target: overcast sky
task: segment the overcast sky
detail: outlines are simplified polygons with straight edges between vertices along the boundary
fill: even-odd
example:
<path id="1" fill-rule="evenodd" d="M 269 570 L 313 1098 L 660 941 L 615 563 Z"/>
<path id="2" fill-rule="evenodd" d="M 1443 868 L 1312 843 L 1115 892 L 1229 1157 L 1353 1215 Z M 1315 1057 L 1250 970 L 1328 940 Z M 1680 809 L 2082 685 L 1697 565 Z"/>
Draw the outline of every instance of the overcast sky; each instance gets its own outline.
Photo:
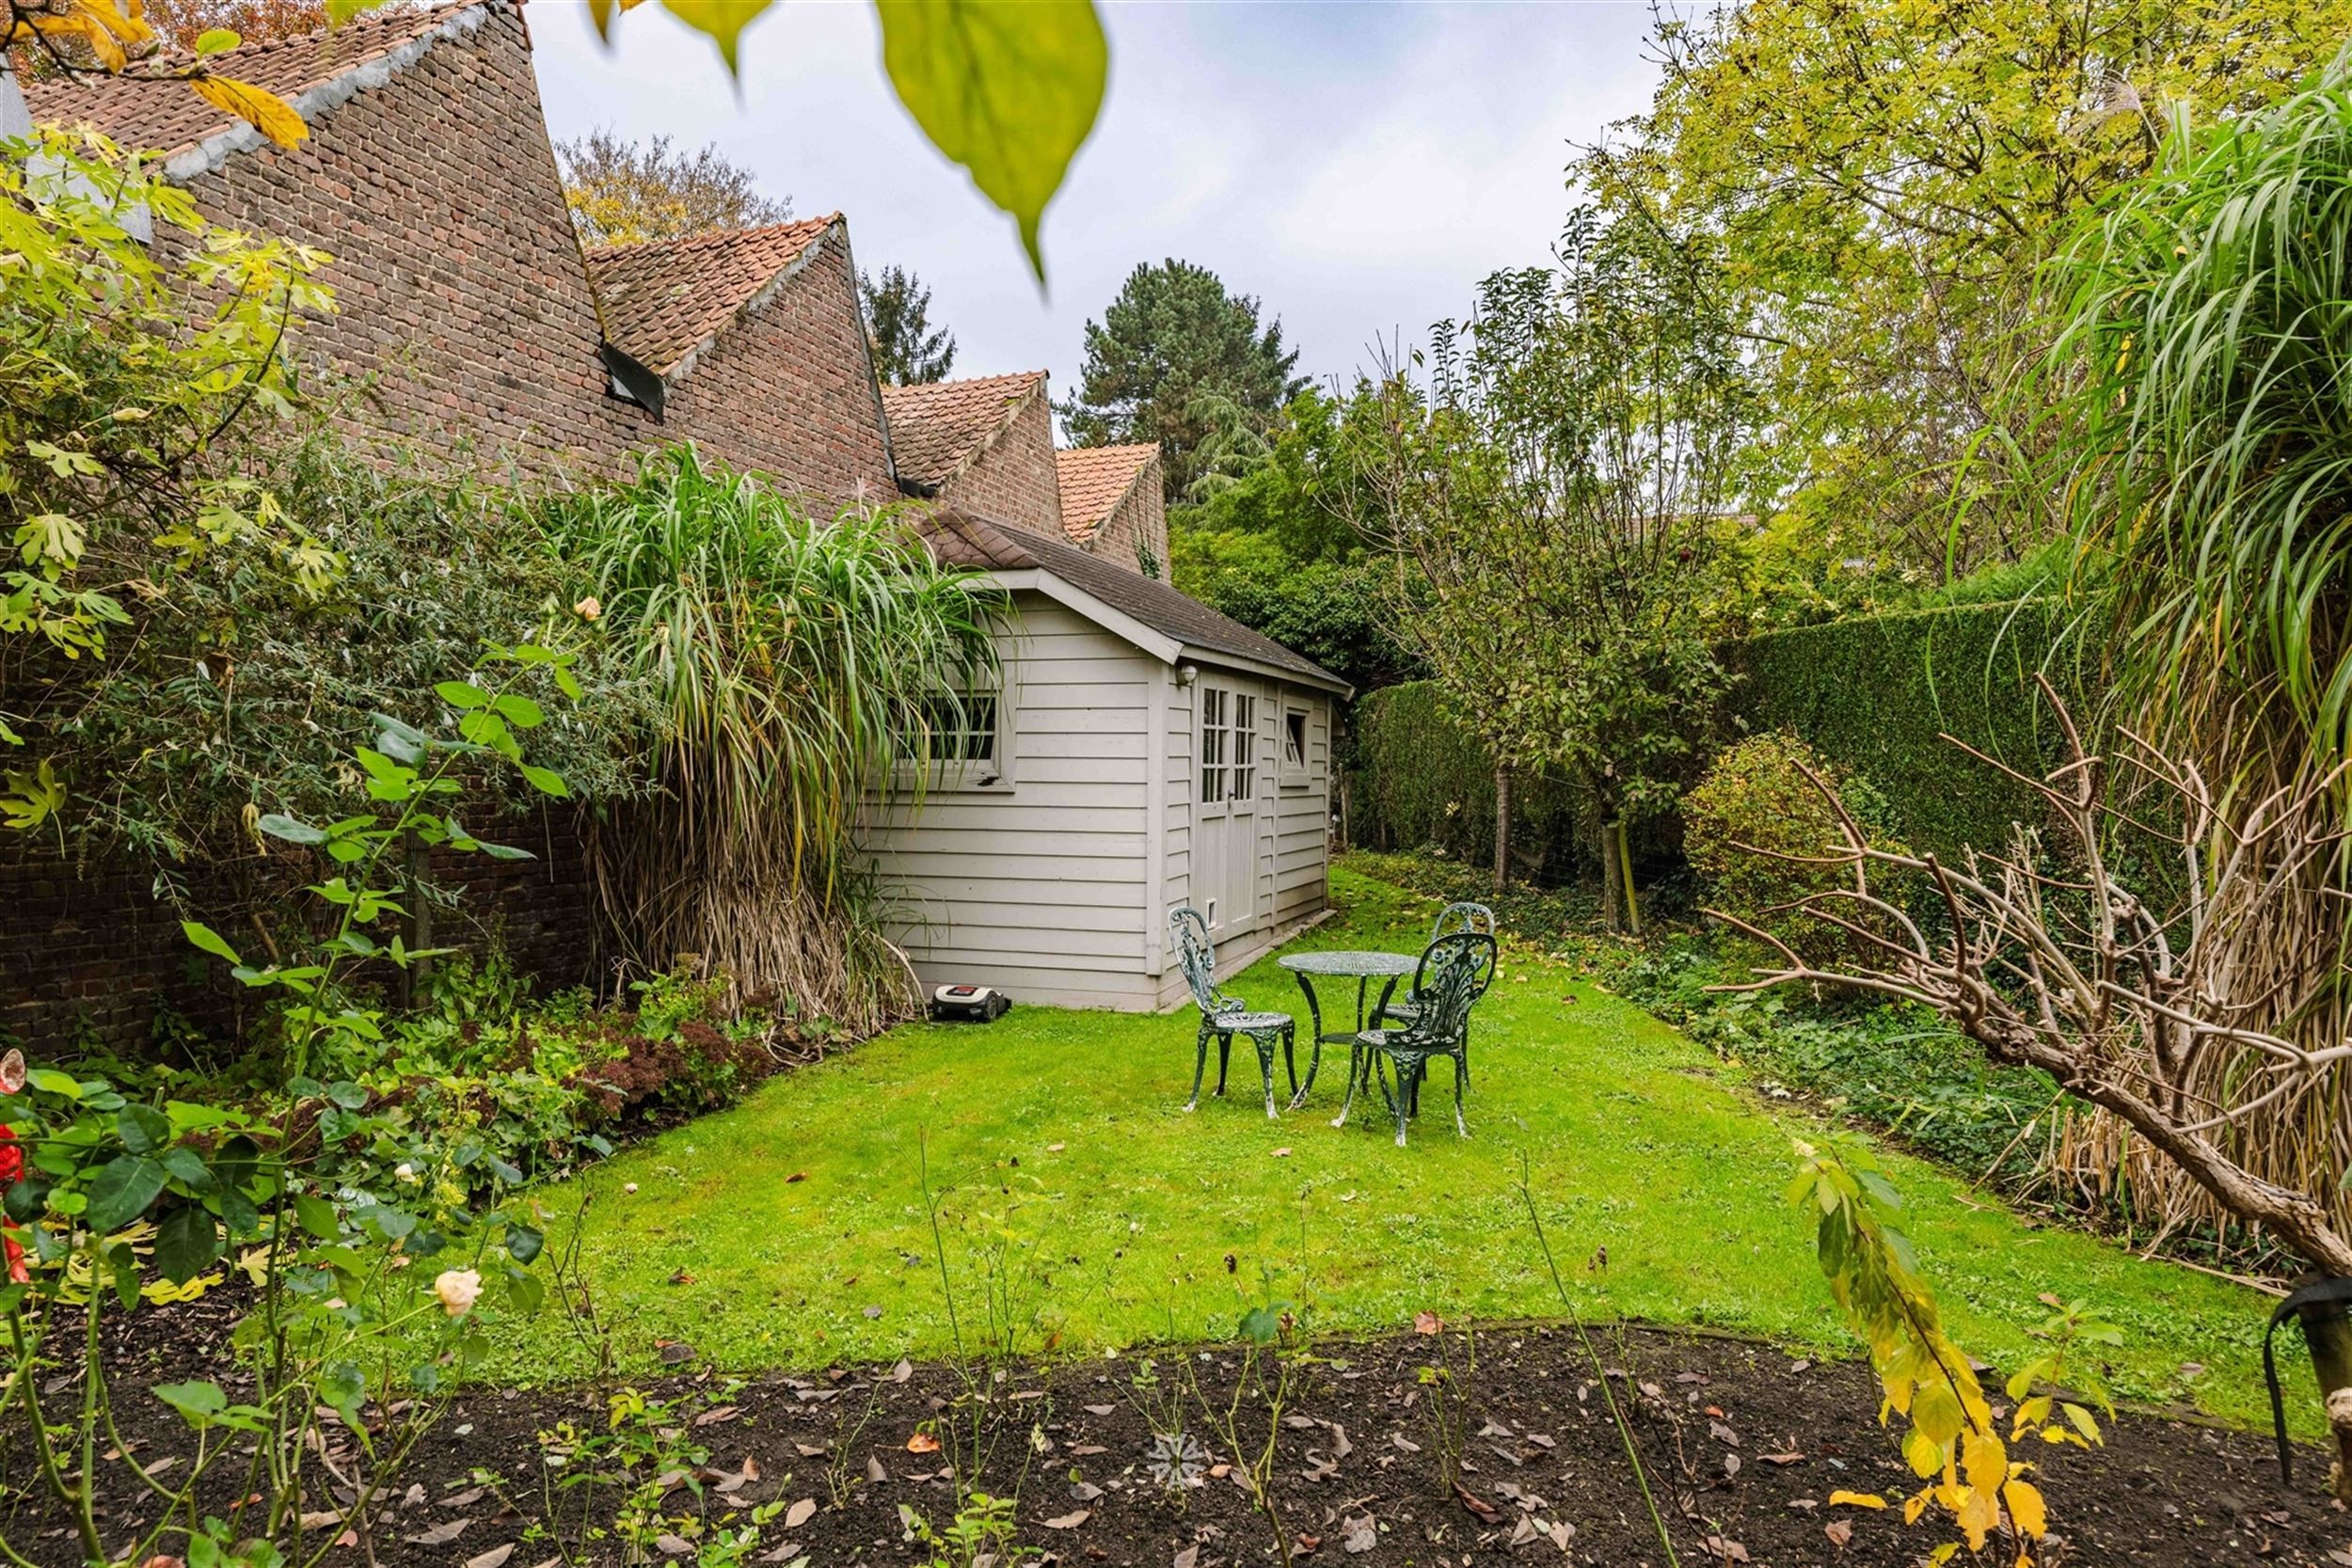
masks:
<path id="1" fill-rule="evenodd" d="M 933 290 L 933 318 L 956 333 L 956 376 L 1047 368 L 1059 397 L 1081 368 L 1084 322 L 1100 314 L 1136 263 L 1177 257 L 1213 268 L 1233 291 L 1259 295 L 1313 375 L 1352 372 L 1374 341 L 1462 313 L 1476 279 L 1497 267 L 1543 261 L 1568 201 L 1562 173 L 1571 150 L 1645 103 L 1654 76 L 1644 49 L 1650 15 L 1644 3 L 1524 5 L 1106 5 L 1112 75 L 1104 112 L 1043 224 L 1050 293 L 1040 293 L 1009 227 L 926 141 L 897 103 L 880 68 L 877 26 L 868 5 L 781 0 L 744 35 L 739 96 L 707 42 L 648 4 L 620 19 L 617 53 L 598 44 L 581 4 L 538 1 L 528 9 L 548 117 L 559 139 L 606 124 L 631 137 L 669 133 L 688 149 L 713 141 L 803 217 L 843 210 L 860 266 L 908 265 Z"/>

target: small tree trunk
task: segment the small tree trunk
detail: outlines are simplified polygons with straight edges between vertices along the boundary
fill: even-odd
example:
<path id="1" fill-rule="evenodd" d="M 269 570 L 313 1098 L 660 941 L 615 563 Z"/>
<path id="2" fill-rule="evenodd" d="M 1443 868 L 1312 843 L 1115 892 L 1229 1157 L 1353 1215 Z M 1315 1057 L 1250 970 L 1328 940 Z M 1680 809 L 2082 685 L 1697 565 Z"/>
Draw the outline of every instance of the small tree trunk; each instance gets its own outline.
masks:
<path id="1" fill-rule="evenodd" d="M 1493 892 L 1499 895 L 1505 892 L 1509 868 L 1510 839 L 1512 824 L 1512 771 L 1508 763 L 1497 763 L 1494 777 L 1496 799 L 1493 866 Z"/>
<path id="2" fill-rule="evenodd" d="M 425 951 L 433 945 L 434 937 L 431 907 L 423 890 L 429 867 L 429 848 L 418 834 L 411 830 L 405 840 L 406 884 L 405 893 L 409 914 L 407 944 L 412 953 Z M 405 1010 L 414 1006 L 418 990 L 431 974 L 431 958 L 415 957 L 400 970 L 397 987 L 401 1007 Z"/>
<path id="3" fill-rule="evenodd" d="M 1637 939 L 1641 937 L 1643 930 L 1629 851 L 1629 833 L 1621 819 L 1615 826 L 1615 841 L 1620 868 L 1620 883 L 1623 893 L 1628 927 L 1630 934 Z"/>
<path id="4" fill-rule="evenodd" d="M 1623 868 L 1615 845 L 1615 822 L 1605 817 L 1599 824 L 1599 851 L 1603 874 L 1603 911 L 1606 929 L 1613 933 L 1622 929 L 1618 886 Z"/>

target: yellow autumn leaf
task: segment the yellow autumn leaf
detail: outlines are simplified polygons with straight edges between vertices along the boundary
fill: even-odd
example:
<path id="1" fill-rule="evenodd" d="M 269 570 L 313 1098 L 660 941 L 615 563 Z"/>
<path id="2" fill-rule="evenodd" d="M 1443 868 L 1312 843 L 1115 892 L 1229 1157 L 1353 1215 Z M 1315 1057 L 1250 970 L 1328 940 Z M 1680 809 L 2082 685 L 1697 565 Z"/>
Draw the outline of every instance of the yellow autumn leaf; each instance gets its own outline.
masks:
<path id="1" fill-rule="evenodd" d="M 1830 1506 L 1844 1505 L 1883 1511 L 1888 1506 L 1884 1498 L 1875 1494 L 1866 1494 L 1844 1490 L 1836 1490 L 1830 1494 L 1827 1500 Z"/>
<path id="2" fill-rule="evenodd" d="M 308 127 L 291 104 L 266 89 L 227 77 L 192 78 L 189 85 L 199 97 L 220 110 L 250 123 L 279 147 L 294 147 L 309 136 Z"/>
<path id="3" fill-rule="evenodd" d="M 44 37 L 53 40 L 76 39 L 84 40 L 100 68 L 112 72 L 119 72 L 128 64 L 127 55 L 108 30 L 85 12 L 70 14 L 41 14 L 31 18 L 32 25 Z"/>
<path id="4" fill-rule="evenodd" d="M 2012 1519 L 2018 1530 L 2027 1537 L 2040 1538 L 2046 1533 L 2046 1508 L 2044 1500 L 2036 1487 L 2024 1481 L 2010 1481 L 2002 1492 Z"/>
<path id="5" fill-rule="evenodd" d="M 1993 1494 L 1980 1488 L 1965 1488 L 1965 1495 L 1955 1511 L 1957 1521 L 1968 1542 L 1970 1550 L 1981 1551 L 1987 1539 L 2000 1522 L 2000 1508 Z"/>
<path id="6" fill-rule="evenodd" d="M 1944 1449 L 1919 1428 L 1915 1425 L 1904 1433 L 1901 1444 L 1904 1457 L 1915 1475 L 1923 1479 L 1934 1477 L 1946 1467 L 1946 1457 Z"/>
<path id="7" fill-rule="evenodd" d="M 78 0 L 79 8 L 97 24 L 125 44 L 143 43 L 154 38 L 153 30 L 143 19 L 143 14 L 127 14 L 116 8 L 110 0 Z"/>
<path id="8" fill-rule="evenodd" d="M 1905 1499 L 1903 1513 L 1906 1526 L 1915 1525 L 1927 1509 L 1931 1488 L 1923 1490 Z"/>
<path id="9" fill-rule="evenodd" d="M 1962 1465 L 1970 1486 L 1980 1494 L 1998 1487 L 2009 1473 L 2006 1449 L 1997 1437 L 1989 1433 L 1970 1433 L 1962 1438 Z"/>

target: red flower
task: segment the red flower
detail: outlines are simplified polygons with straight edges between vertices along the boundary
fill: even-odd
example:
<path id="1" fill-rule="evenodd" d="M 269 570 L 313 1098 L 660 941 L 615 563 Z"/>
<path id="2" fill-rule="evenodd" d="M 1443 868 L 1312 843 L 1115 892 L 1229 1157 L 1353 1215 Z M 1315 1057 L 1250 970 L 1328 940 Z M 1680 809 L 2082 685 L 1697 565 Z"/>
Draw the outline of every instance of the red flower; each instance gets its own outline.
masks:
<path id="1" fill-rule="evenodd" d="M 24 1155 L 11 1128 L 6 1124 L 0 1124 L 0 1190 L 21 1180 L 24 1168 Z"/>

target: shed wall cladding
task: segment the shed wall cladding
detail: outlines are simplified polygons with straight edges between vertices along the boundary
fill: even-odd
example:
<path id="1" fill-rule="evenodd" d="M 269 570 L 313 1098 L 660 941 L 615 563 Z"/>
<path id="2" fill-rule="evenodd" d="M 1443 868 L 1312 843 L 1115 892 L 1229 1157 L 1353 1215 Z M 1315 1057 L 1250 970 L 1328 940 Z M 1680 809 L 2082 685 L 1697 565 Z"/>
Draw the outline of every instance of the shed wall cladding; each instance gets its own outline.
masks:
<path id="1" fill-rule="evenodd" d="M 946 486 L 946 499 L 986 517 L 1058 539 L 1064 537 L 1049 404 L 1041 386 L 1011 421 L 963 472 Z"/>
<path id="2" fill-rule="evenodd" d="M 1271 705 L 1276 711 L 1275 754 L 1279 770 L 1275 799 L 1272 908 L 1278 929 L 1286 930 L 1322 910 L 1327 903 L 1331 789 L 1330 698 L 1301 688 L 1279 688 Z M 1306 727 L 1303 777 L 1295 778 L 1282 762 L 1288 714 L 1301 714 Z"/>
<path id="3" fill-rule="evenodd" d="M 868 837 L 884 874 L 897 881 L 910 915 L 901 935 L 924 981 L 974 980 L 1001 985 L 1020 1003 L 1140 1008 L 1154 1001 L 1146 968 L 1147 762 L 1149 691 L 1164 666 L 1041 594 L 1017 594 L 1023 628 L 1006 661 L 1018 682 L 1009 715 L 1013 786 L 1009 790 L 935 790 L 921 804 L 918 829 L 909 831 L 909 809 L 897 806 Z"/>
<path id="4" fill-rule="evenodd" d="M 353 402 L 349 421 L 367 433 L 470 454 L 483 467 L 513 459 L 527 471 L 617 472 L 627 451 L 663 435 L 644 411 L 609 398 L 598 356 L 599 326 L 563 198 L 520 17 L 501 7 L 469 36 L 443 40 L 381 87 L 360 91 L 315 122 L 301 147 L 238 152 L 188 186 L 200 208 L 215 218 L 319 246 L 334 259 L 324 275 L 337 293 L 338 310 L 294 332 L 297 359 L 372 383 Z"/>

